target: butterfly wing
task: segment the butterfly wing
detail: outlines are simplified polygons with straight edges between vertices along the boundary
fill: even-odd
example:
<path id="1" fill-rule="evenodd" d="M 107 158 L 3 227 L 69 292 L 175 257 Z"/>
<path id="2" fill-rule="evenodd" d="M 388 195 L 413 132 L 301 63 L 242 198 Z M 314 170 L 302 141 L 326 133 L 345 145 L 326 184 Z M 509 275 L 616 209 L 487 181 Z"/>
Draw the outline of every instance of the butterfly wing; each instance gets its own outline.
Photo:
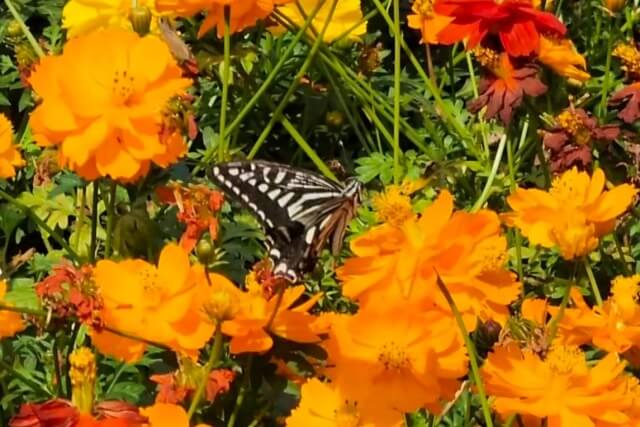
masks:
<path id="1" fill-rule="evenodd" d="M 212 168 L 211 179 L 231 197 L 253 212 L 265 228 L 270 249 L 269 254 L 274 263 L 274 273 L 286 277 L 291 280 L 297 280 L 297 271 L 305 271 L 312 267 L 314 259 L 329 235 L 322 232 L 323 226 L 336 223 L 331 216 L 352 197 L 350 189 L 332 182 L 317 174 L 274 163 L 261 161 L 242 161 L 217 165 Z"/>

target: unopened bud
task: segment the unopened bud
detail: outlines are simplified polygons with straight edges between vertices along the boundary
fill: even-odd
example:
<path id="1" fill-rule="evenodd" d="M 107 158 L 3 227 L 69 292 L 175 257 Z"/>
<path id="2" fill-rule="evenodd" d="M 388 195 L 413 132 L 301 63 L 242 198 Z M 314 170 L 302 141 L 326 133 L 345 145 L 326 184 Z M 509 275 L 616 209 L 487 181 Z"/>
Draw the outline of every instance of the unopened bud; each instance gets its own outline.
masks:
<path id="1" fill-rule="evenodd" d="M 129 19 L 132 25 L 134 31 L 141 36 L 145 36 L 149 33 L 151 25 L 152 15 L 151 11 L 148 7 L 139 5 L 132 8 L 130 12 Z"/>

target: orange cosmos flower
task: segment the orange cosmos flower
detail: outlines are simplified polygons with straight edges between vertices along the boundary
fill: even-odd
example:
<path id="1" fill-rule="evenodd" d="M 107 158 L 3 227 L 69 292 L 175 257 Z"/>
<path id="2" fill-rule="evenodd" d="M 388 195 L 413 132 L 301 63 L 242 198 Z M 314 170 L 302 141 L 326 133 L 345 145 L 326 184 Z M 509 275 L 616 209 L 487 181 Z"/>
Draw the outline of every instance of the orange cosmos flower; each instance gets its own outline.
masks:
<path id="1" fill-rule="evenodd" d="M 469 328 L 474 329 L 478 318 L 485 320 L 493 319 L 502 322 L 508 315 L 507 305 L 517 298 L 521 288 L 515 276 L 505 269 L 507 242 L 501 231 L 499 218 L 493 211 L 483 210 L 473 214 L 460 211 L 454 212 L 452 195 L 444 190 L 433 203 L 419 216 L 415 215 L 398 226 L 386 223 L 372 229 L 351 241 L 351 249 L 354 255 L 336 272 L 343 283 L 344 295 L 357 299 L 362 304 L 386 304 L 390 300 L 399 298 L 406 302 L 426 307 L 437 306 L 444 310 L 449 310 L 448 304 L 438 289 L 436 281 L 438 273 L 447 286 L 462 313 Z"/>
<path id="2" fill-rule="evenodd" d="M 126 260 L 118 262 L 107 260 L 100 260 L 95 267 L 95 279 L 104 299 L 103 319 L 106 326 L 121 332 L 153 342 L 166 345 L 179 352 L 193 354 L 203 347 L 215 331 L 213 325 L 203 320 L 197 310 L 196 299 L 199 289 L 208 285 L 201 265 L 190 266 L 188 255 L 179 245 L 169 244 L 162 251 L 157 267 L 141 260 Z M 98 346 L 105 341 L 99 338 L 93 342 Z M 101 347 L 101 349 L 111 354 L 114 349 Z"/>
<path id="3" fill-rule="evenodd" d="M 355 399 L 348 395 L 338 386 L 329 384 L 313 378 L 301 386 L 301 400 L 299 405 L 286 420 L 286 427 L 329 427 L 344 426 L 375 427 L 379 426 L 392 427 L 399 427 L 404 426 L 404 415 L 396 410 L 378 405 L 374 399 L 365 400 Z"/>
<path id="4" fill-rule="evenodd" d="M 156 0 L 156 6 L 158 11 L 165 12 L 180 16 L 189 17 L 194 15 L 202 11 L 206 11 L 207 15 L 198 32 L 198 36 L 202 36 L 212 29 L 216 27 L 218 36 L 222 37 L 224 33 L 224 7 L 230 7 L 230 31 L 233 33 L 242 31 L 247 28 L 255 25 L 258 20 L 266 19 L 273 11 L 275 6 L 289 2 L 290 0 Z"/>
<path id="5" fill-rule="evenodd" d="M 593 426 L 628 426 L 629 419 L 624 412 L 629 406 L 626 389 L 626 381 L 622 374 L 625 365 L 619 361 L 616 354 L 609 354 L 592 367 L 587 366 L 584 354 L 577 347 L 565 346 L 554 346 L 544 360 L 532 352 L 522 350 L 513 343 L 505 346 L 498 347 L 488 357 L 482 369 L 482 374 L 488 394 L 492 396 L 493 407 L 503 418 L 516 413 L 539 421 L 546 418 L 549 426 L 558 427 Z"/>
<path id="6" fill-rule="evenodd" d="M 11 123 L 5 115 L 0 114 L 0 178 L 10 178 L 14 177 L 16 172 L 15 168 L 18 167 L 23 166 L 25 163 L 16 147 L 13 143 L 13 128 Z"/>
<path id="7" fill-rule="evenodd" d="M 140 409 L 141 414 L 148 418 L 148 423 L 147 427 L 190 427 L 189 418 L 185 410 L 180 406 L 172 404 L 157 403 L 152 406 Z M 209 427 L 207 424 L 199 424 L 195 427 Z"/>
<path id="8" fill-rule="evenodd" d="M 25 329 L 26 325 L 23 321 L 20 314 L 15 312 L 4 310 L 0 307 L 0 338 L 11 337 L 17 333 Z M 7 283 L 3 278 L 0 282 L 0 306 L 4 305 L 5 306 L 10 307 L 11 305 L 3 300 L 6 294 L 7 288 Z"/>
<path id="9" fill-rule="evenodd" d="M 548 89 L 538 78 L 538 68 L 530 64 L 526 64 L 516 69 L 509 56 L 505 53 L 500 54 L 490 49 L 480 47 L 475 50 L 477 60 L 490 72 L 482 77 L 479 87 L 480 95 L 468 104 L 469 111 L 475 113 L 484 107 L 487 107 L 485 115 L 489 119 L 497 116 L 507 125 L 510 121 L 514 110 L 520 106 L 525 95 L 534 97 L 544 94 Z"/>
<path id="10" fill-rule="evenodd" d="M 604 190 L 606 178 L 602 169 L 595 170 L 592 177 L 574 168 L 554 179 L 551 189 L 547 192 L 537 189 L 518 189 L 506 199 L 513 212 L 503 215 L 506 223 L 510 226 L 519 228 L 532 244 L 539 245 L 547 248 L 558 247 L 563 258 L 570 260 L 587 254 L 598 246 L 599 238 L 613 230 L 616 218 L 627 210 L 632 202 L 637 191 L 633 186 L 626 184 L 620 185 L 608 191 Z"/>
<path id="11" fill-rule="evenodd" d="M 326 344 L 330 365 L 327 374 L 350 397 L 365 400 L 375 398 L 381 409 L 411 412 L 423 407 L 438 411 L 441 400 L 452 398 L 459 386 L 458 379 L 467 373 L 467 357 L 462 339 L 456 331 L 455 321 L 450 314 L 434 309 L 427 311 L 413 310 L 400 302 L 387 300 L 386 305 L 393 304 L 385 309 L 366 307 L 353 316 L 338 316 L 333 319 L 329 340 Z"/>
<path id="12" fill-rule="evenodd" d="M 590 79 L 590 75 L 586 70 L 587 64 L 583 55 L 579 54 L 571 40 L 567 39 L 557 39 L 541 36 L 540 41 L 540 51 L 538 57 L 538 61 L 550 68 L 558 75 L 568 78 L 570 82 L 573 81 L 580 83 Z"/>
<path id="13" fill-rule="evenodd" d="M 73 39 L 66 44 L 63 54 L 44 58 L 30 78 L 30 82 L 42 101 L 32 114 L 31 121 L 36 141 L 42 146 L 56 146 L 59 150 L 59 162 L 87 179 L 109 176 L 114 179 L 131 181 L 145 174 L 154 162 L 163 165 L 175 162 L 187 149 L 177 130 L 166 130 L 164 116 L 165 107 L 172 98 L 182 94 L 191 82 L 181 77 L 181 72 L 166 44 L 155 36 L 140 37 L 133 32 L 112 28 Z"/>
<path id="14" fill-rule="evenodd" d="M 292 308 L 293 304 L 302 296 L 305 290 L 303 285 L 291 287 L 284 290 L 280 301 L 278 296 L 264 295 L 261 286 L 257 283 L 250 282 L 246 284 L 249 291 L 240 293 L 238 309 L 234 308 L 232 318 L 222 323 L 222 330 L 224 334 L 232 337 L 230 344 L 230 351 L 235 354 L 249 352 L 265 352 L 272 347 L 273 341 L 269 334 L 271 333 L 291 341 L 306 343 L 319 342 L 318 330 L 313 326 L 317 319 L 308 312 L 323 295 L 318 294 L 307 301 Z"/>
<path id="15" fill-rule="evenodd" d="M 435 44 L 439 43 L 437 34 L 453 21 L 454 18 L 436 13 L 433 8 L 434 0 L 414 0 L 411 9 L 413 13 L 407 16 L 407 22 L 409 27 L 413 29 L 420 30 L 422 35 L 421 43 Z"/>

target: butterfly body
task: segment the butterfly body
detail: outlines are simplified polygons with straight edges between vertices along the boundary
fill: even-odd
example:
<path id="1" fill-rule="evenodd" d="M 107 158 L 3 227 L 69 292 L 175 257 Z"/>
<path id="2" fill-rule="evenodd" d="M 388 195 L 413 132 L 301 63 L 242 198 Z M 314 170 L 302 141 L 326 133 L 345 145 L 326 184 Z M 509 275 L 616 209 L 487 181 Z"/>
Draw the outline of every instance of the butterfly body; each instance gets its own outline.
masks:
<path id="1" fill-rule="evenodd" d="M 361 183 L 352 179 L 347 181 L 344 185 L 332 182 L 318 174 L 275 163 L 263 161 L 241 161 L 215 165 L 212 169 L 211 179 L 227 194 L 246 208 L 251 210 L 265 229 L 269 248 L 269 255 L 274 265 L 274 274 L 295 282 L 300 274 L 311 270 L 324 245 L 330 240 L 333 253 L 340 251 L 347 225 L 354 215 L 360 201 Z"/>

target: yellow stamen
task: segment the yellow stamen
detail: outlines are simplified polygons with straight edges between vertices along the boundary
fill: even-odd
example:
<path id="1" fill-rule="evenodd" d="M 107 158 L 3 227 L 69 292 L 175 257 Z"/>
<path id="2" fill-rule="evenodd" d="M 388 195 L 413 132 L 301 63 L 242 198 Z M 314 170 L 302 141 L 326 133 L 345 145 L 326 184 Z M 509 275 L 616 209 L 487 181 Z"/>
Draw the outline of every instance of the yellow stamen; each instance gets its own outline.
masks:
<path id="1" fill-rule="evenodd" d="M 336 410 L 335 415 L 335 423 L 336 427 L 358 427 L 360 424 L 360 416 L 356 402 L 347 401 Z"/>
<path id="2" fill-rule="evenodd" d="M 478 62 L 484 67 L 490 70 L 495 70 L 499 69 L 500 65 L 500 55 L 495 51 L 491 49 L 480 46 L 472 50 Z"/>
<path id="3" fill-rule="evenodd" d="M 613 50 L 612 55 L 620 59 L 623 64 L 623 69 L 629 74 L 633 77 L 640 77 L 640 51 L 634 46 L 630 44 L 620 44 Z"/>
<path id="4" fill-rule="evenodd" d="M 580 145 L 588 144 L 591 140 L 591 132 L 586 128 L 583 119 L 572 109 L 570 108 L 565 110 L 556 117 L 557 124 L 573 137 L 575 142 Z"/>
<path id="5" fill-rule="evenodd" d="M 239 310 L 239 301 L 235 296 L 225 290 L 221 289 L 219 290 L 215 290 L 211 292 L 208 299 L 204 304 L 205 311 L 211 320 L 219 322 L 233 319 Z"/>
<path id="6" fill-rule="evenodd" d="M 94 354 L 88 347 L 80 347 L 72 352 L 69 357 L 70 367 L 69 374 L 72 386 L 72 400 L 76 407 L 83 413 L 90 413 L 93 408 L 94 393 L 96 376 L 96 363 Z"/>
<path id="7" fill-rule="evenodd" d="M 577 346 L 563 345 L 554 345 L 550 350 L 546 358 L 546 362 L 551 369 L 558 374 L 563 375 L 574 373 L 580 374 L 584 373 L 588 370 L 584 355 L 584 354 Z"/>
<path id="8" fill-rule="evenodd" d="M 412 206 L 410 197 L 404 193 L 402 187 L 395 185 L 390 185 L 385 191 L 374 196 L 372 202 L 378 218 L 381 221 L 397 227 L 401 226 L 404 222 L 413 216 Z"/>
<path id="9" fill-rule="evenodd" d="M 405 349 L 403 347 L 392 341 L 383 345 L 380 349 L 378 356 L 378 361 L 384 366 L 385 370 L 400 371 L 411 367 L 411 360 Z"/>

